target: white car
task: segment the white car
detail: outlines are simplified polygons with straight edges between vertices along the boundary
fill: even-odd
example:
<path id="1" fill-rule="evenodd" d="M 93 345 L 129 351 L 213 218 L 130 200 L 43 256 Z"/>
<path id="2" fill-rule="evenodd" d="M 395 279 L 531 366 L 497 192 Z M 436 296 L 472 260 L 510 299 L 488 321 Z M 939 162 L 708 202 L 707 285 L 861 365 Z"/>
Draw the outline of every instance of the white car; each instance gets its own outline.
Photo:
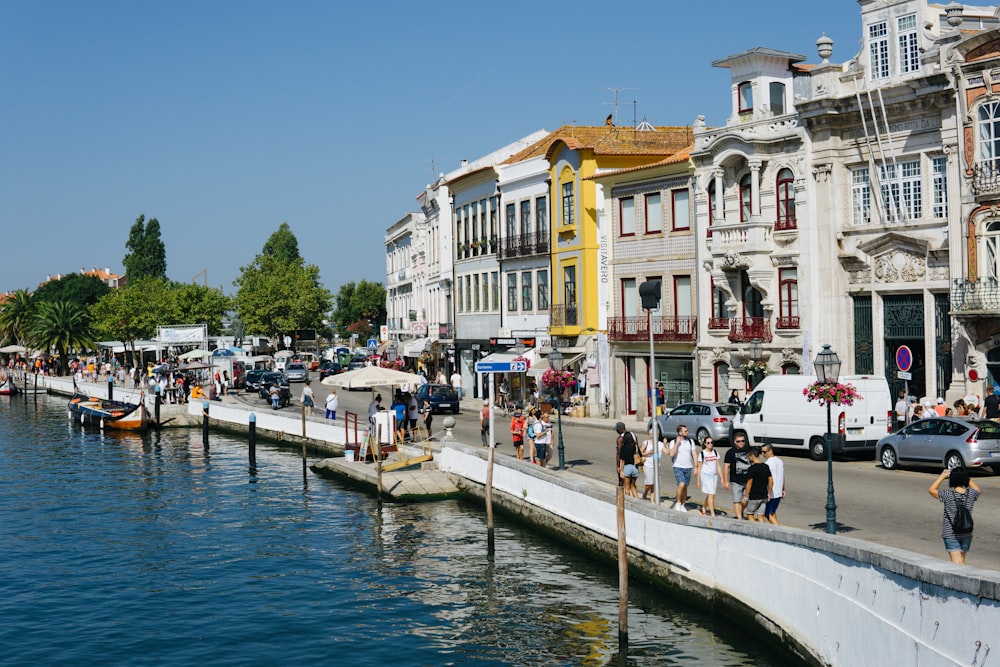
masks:
<path id="1" fill-rule="evenodd" d="M 304 362 L 290 362 L 286 364 L 284 372 L 289 382 L 304 382 L 308 380 L 308 369 Z"/>

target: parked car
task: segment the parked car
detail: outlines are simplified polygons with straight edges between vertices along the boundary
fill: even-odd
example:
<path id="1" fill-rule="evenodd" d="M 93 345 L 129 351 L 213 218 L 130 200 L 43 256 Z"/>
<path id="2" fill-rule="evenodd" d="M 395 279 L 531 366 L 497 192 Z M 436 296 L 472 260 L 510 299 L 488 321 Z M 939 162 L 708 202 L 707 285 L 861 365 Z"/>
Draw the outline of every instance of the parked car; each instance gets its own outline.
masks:
<path id="1" fill-rule="evenodd" d="M 342 373 L 345 369 L 339 362 L 333 361 L 325 361 L 319 368 L 319 375 L 321 380 L 329 376 Z"/>
<path id="2" fill-rule="evenodd" d="M 259 393 L 261 377 L 265 374 L 266 371 L 262 369 L 253 369 L 246 371 L 244 387 L 247 393 Z"/>
<path id="3" fill-rule="evenodd" d="M 288 380 L 284 373 L 276 371 L 271 371 L 264 373 L 259 383 L 259 396 L 270 404 L 270 389 L 272 385 L 277 384 L 280 394 L 279 407 L 285 407 L 289 405 L 291 400 L 291 394 Z"/>
<path id="4" fill-rule="evenodd" d="M 432 413 L 450 412 L 457 415 L 460 411 L 460 404 L 458 396 L 455 390 L 452 386 L 445 384 L 423 384 L 417 389 L 416 396 L 419 405 L 422 406 L 425 399 L 429 398 L 431 407 Z"/>
<path id="5" fill-rule="evenodd" d="M 305 363 L 301 362 L 290 362 L 286 364 L 284 374 L 290 382 L 304 382 L 308 380 L 309 371 Z"/>
<path id="6" fill-rule="evenodd" d="M 891 470 L 902 464 L 922 465 L 953 468 L 991 466 L 995 472 L 1000 473 L 1000 424 L 989 420 L 948 417 L 933 417 L 917 421 L 881 439 L 877 446 L 878 458 L 884 468 Z"/>
<path id="7" fill-rule="evenodd" d="M 676 437 L 677 427 L 682 424 L 687 426 L 689 433 L 700 443 L 707 437 L 711 436 L 716 445 L 729 442 L 732 418 L 739 412 L 739 407 L 731 404 L 694 402 L 681 404 L 663 415 L 657 417 L 658 428 L 661 436 L 670 439 Z M 652 423 L 650 419 L 647 423 L 647 429 L 651 428 Z"/>
<path id="8" fill-rule="evenodd" d="M 354 370 L 365 367 L 367 361 L 367 357 L 363 356 L 354 356 L 349 363 L 348 370 Z"/>

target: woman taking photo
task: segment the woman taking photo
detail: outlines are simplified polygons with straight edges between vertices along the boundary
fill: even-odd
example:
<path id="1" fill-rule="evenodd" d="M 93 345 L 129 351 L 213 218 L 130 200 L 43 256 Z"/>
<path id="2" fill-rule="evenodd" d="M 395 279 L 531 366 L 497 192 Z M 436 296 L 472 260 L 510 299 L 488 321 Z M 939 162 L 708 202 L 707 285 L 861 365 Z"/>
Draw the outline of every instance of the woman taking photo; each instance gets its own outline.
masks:
<path id="1" fill-rule="evenodd" d="M 943 504 L 942 535 L 946 550 L 952 563 L 966 564 L 966 555 L 971 545 L 972 537 L 971 527 L 968 533 L 960 533 L 954 529 L 955 520 L 961 506 L 971 515 L 974 505 L 982 490 L 970 478 L 968 470 L 961 468 L 943 470 L 930 487 L 928 492 Z M 945 479 L 949 479 L 949 489 L 938 489 Z"/>

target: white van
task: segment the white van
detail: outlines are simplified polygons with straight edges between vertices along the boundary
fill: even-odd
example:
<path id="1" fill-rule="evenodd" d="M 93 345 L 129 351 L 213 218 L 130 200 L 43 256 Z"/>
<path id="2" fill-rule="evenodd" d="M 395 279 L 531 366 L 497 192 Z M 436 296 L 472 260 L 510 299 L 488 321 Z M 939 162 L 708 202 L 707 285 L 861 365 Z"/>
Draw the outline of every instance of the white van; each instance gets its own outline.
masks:
<path id="1" fill-rule="evenodd" d="M 274 353 L 274 370 L 284 372 L 286 364 L 294 357 L 294 353 L 290 350 L 280 350 Z"/>
<path id="2" fill-rule="evenodd" d="M 774 375 L 764 378 L 747 399 L 738 414 L 734 416 L 732 426 L 734 434 L 743 433 L 751 444 L 769 444 L 774 448 L 807 449 L 814 460 L 826 459 L 825 437 L 828 411 L 817 402 L 808 402 L 803 392 L 806 387 L 816 381 L 816 376 L 794 375 Z M 862 397 L 851 406 L 831 406 L 833 452 L 874 454 L 877 441 L 892 430 L 893 422 L 892 414 L 893 406 L 885 377 L 859 376 L 840 377 L 840 383 L 849 383 L 856 387 Z"/>

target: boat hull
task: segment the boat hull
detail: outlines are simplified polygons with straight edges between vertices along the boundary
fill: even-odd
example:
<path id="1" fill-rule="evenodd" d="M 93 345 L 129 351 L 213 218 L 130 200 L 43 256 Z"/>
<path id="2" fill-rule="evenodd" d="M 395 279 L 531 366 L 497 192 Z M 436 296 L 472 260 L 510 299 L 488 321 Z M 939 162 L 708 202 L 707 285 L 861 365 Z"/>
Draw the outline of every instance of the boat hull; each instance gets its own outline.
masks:
<path id="1" fill-rule="evenodd" d="M 103 399 L 75 393 L 68 405 L 70 416 L 81 423 L 119 430 L 141 430 L 147 428 L 149 423 L 148 413 L 142 400 L 137 404 Z"/>
<path id="2" fill-rule="evenodd" d="M 0 383 L 0 395 L 12 395 L 17 394 L 19 390 L 17 386 L 9 376 L 7 379 Z"/>

